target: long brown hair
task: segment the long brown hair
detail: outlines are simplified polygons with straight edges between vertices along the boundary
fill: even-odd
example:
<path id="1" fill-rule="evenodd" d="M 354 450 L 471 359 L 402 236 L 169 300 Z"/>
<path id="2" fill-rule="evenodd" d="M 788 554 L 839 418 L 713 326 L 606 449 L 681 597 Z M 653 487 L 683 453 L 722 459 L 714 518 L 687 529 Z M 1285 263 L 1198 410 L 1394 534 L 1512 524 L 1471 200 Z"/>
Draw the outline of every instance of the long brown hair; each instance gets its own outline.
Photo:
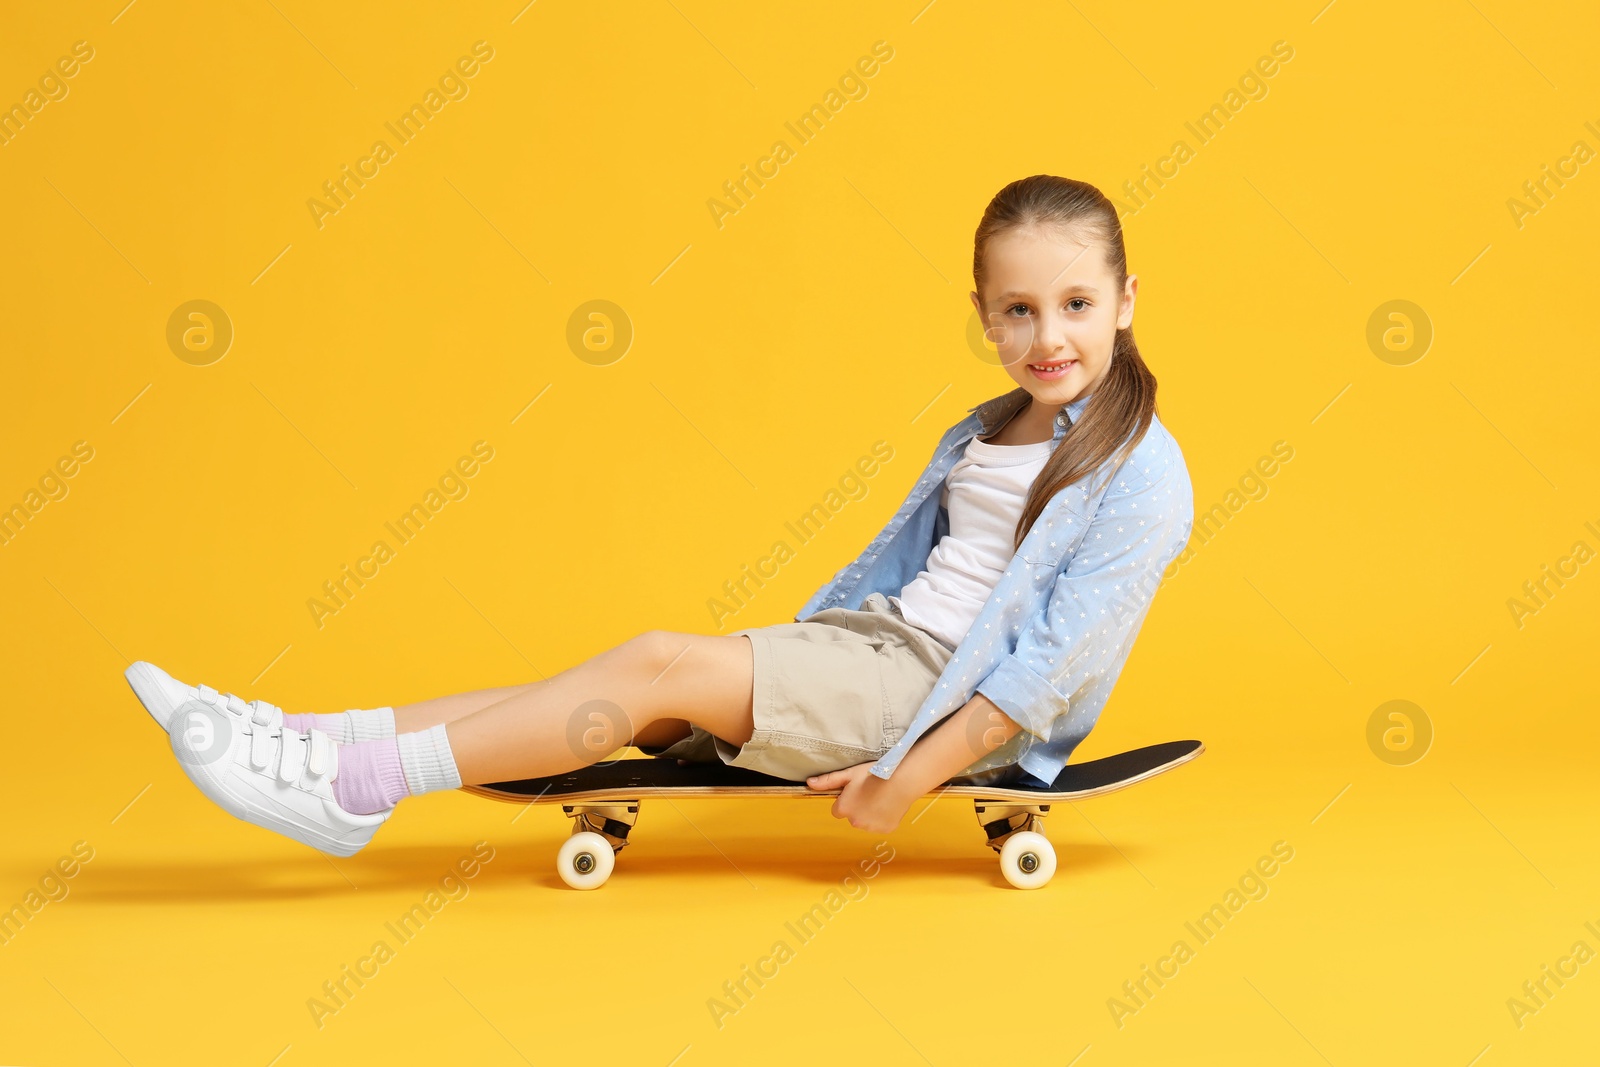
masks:
<path id="1" fill-rule="evenodd" d="M 1109 365 L 1077 422 L 1073 423 L 1032 484 L 1014 534 L 1014 550 L 1019 547 L 1029 529 L 1057 493 L 1105 465 L 1108 478 L 1143 437 L 1156 413 L 1157 382 L 1140 355 L 1131 326 L 1117 330 Z M 1119 295 L 1127 280 L 1126 254 L 1120 222 L 1113 203 L 1092 184 L 1042 173 L 1009 183 L 989 203 L 976 230 L 973 273 L 978 293 L 983 293 L 985 247 L 993 237 L 1020 226 L 1048 225 L 1066 229 L 1088 241 L 1101 241 L 1109 268 L 1116 279 Z"/>

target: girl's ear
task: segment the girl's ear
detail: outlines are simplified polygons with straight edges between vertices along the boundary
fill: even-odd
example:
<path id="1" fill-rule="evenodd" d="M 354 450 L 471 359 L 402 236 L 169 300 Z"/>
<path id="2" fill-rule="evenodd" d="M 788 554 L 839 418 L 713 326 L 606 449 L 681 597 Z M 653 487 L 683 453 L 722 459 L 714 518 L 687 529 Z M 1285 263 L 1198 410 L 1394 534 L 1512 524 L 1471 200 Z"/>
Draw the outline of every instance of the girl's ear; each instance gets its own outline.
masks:
<path id="1" fill-rule="evenodd" d="M 1134 275 L 1129 275 L 1120 299 L 1119 312 L 1117 320 L 1117 329 L 1124 329 L 1131 325 L 1138 286 L 1138 277 Z"/>
<path id="2" fill-rule="evenodd" d="M 975 309 L 981 317 L 983 310 L 982 302 L 977 291 L 971 291 L 969 295 Z"/>

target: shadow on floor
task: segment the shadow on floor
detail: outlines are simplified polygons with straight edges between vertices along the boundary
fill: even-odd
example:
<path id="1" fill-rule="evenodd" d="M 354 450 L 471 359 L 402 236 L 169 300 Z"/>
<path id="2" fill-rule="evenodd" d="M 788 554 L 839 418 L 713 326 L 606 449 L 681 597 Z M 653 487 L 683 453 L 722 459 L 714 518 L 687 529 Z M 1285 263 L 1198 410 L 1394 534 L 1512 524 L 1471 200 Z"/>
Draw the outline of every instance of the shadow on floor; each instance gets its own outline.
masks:
<path id="1" fill-rule="evenodd" d="M 364 891 L 426 893 L 474 851 L 470 841 L 388 847 L 375 843 L 353 858 L 337 859 L 303 848 L 286 855 L 276 849 L 258 859 L 204 861 L 138 862 L 101 855 L 72 882 L 72 899 L 87 904 L 173 904 L 261 902 L 336 898 Z M 821 836 L 725 836 L 708 849 L 705 838 L 683 837 L 676 841 L 642 835 L 621 852 L 609 884 L 638 883 L 659 885 L 717 880 L 758 889 L 800 882 L 824 889 L 839 886 L 846 875 L 861 878 L 861 861 L 880 861 L 874 885 L 910 877 L 957 886 L 1006 886 L 995 854 L 979 841 L 958 849 L 890 842 L 892 857 L 882 861 L 878 840 L 863 835 L 859 843 Z M 524 886 L 570 892 L 555 872 L 555 855 L 562 838 L 539 837 L 497 845 L 492 859 L 470 881 L 473 890 Z M 1103 844 L 1057 841 L 1057 882 L 1130 864 L 1138 851 Z"/>

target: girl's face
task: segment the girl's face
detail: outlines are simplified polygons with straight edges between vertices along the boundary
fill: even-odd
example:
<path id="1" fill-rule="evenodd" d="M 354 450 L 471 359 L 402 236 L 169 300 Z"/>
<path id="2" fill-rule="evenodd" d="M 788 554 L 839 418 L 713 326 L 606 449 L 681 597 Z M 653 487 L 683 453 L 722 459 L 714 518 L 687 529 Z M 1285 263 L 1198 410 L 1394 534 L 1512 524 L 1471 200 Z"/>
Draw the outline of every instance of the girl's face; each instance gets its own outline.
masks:
<path id="1" fill-rule="evenodd" d="M 1109 367 L 1117 330 L 1131 325 L 1138 278 L 1131 274 L 1120 288 L 1106 262 L 1103 241 L 1082 239 L 1057 226 L 1015 227 L 991 239 L 985 251 L 985 293 L 970 296 L 1008 374 L 1030 393 L 1035 403 L 1052 411 L 1093 391 Z"/>

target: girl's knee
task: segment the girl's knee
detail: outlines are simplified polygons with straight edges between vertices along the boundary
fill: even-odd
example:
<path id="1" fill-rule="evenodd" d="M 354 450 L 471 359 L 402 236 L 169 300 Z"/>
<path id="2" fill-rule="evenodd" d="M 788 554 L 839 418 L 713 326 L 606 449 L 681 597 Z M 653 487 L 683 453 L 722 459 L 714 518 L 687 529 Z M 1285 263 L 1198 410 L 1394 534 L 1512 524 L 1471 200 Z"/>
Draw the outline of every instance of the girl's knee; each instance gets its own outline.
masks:
<path id="1" fill-rule="evenodd" d="M 741 635 L 709 635 L 658 629 L 642 632 L 625 643 L 629 658 L 629 665 L 645 671 L 651 682 L 673 680 L 662 678 L 670 670 L 677 674 L 680 667 L 689 672 L 718 672 L 734 663 L 747 663 L 751 657 L 749 641 Z"/>
<path id="2" fill-rule="evenodd" d="M 673 635 L 670 631 L 654 629 L 641 632 L 624 642 L 623 648 L 628 652 L 630 661 L 645 665 L 660 664 L 671 655 L 668 651 Z"/>

